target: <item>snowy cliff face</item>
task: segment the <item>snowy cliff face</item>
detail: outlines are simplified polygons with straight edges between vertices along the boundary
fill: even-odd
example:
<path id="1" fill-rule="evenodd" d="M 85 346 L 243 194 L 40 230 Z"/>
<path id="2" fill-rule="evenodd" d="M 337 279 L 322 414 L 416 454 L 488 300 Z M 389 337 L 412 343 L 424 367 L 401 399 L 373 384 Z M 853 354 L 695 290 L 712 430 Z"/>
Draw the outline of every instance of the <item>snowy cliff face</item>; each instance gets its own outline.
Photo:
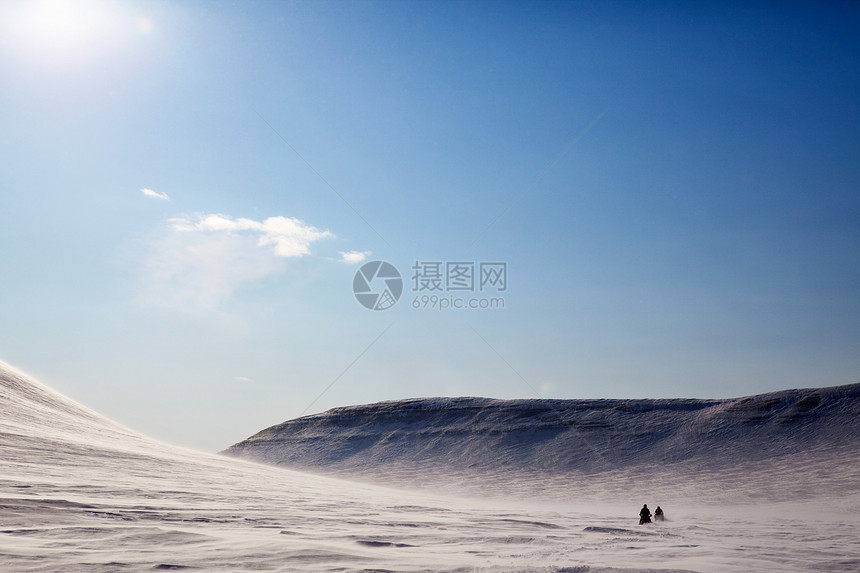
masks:
<path id="1" fill-rule="evenodd" d="M 476 398 L 417 399 L 335 409 L 273 426 L 227 449 L 224 453 L 268 463 L 346 474 L 383 474 L 381 467 L 396 473 L 412 468 L 429 473 L 444 471 L 519 471 L 561 475 L 573 472 L 591 474 L 641 468 L 644 472 L 677 465 L 704 472 L 712 468 L 780 468 L 783 463 L 802 465 L 860 459 L 860 384 L 820 389 L 792 390 L 728 400 L 661 399 L 657 400 L 496 400 Z"/>

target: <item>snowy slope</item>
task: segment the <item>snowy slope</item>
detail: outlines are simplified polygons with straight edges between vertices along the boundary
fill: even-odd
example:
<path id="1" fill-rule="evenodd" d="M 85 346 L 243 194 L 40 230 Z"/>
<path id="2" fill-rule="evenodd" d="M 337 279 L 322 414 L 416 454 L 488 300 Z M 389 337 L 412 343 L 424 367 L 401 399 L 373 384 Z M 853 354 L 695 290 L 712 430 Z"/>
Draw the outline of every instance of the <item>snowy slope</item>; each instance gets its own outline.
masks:
<path id="1" fill-rule="evenodd" d="M 694 502 L 680 493 L 643 484 L 609 501 L 604 478 L 566 486 L 564 500 L 541 497 L 536 489 L 518 498 L 464 498 L 380 488 L 190 451 L 153 441 L 116 424 L 59 395 L 7 365 L 0 363 L 0 572 L 91 572 L 174 570 L 221 571 L 540 571 L 544 572 L 667 571 L 855 571 L 859 568 L 860 496 L 847 494 L 835 501 L 824 493 L 806 503 L 719 506 Z M 643 499 L 665 505 L 669 522 L 638 528 L 635 516 Z M 536 472 L 517 486 L 524 489 L 542 484 Z M 709 483 L 729 486 L 720 475 L 712 474 Z M 783 475 L 780 480 L 790 483 L 796 475 Z M 481 476 L 473 474 L 470 479 L 480 484 Z M 592 502 L 581 501 L 590 491 Z"/>
<path id="2" fill-rule="evenodd" d="M 676 473 L 737 472 L 792 472 L 814 492 L 819 491 L 824 479 L 830 491 L 850 491 L 858 485 L 851 468 L 860 468 L 860 384 L 839 387 L 785 391 L 729 400 L 494 400 L 477 398 L 417 399 L 335 409 L 271 427 L 225 450 L 225 454 L 286 466 L 347 475 L 376 475 L 384 467 L 395 482 L 399 476 L 442 474 L 478 472 L 486 476 L 501 475 L 505 481 L 511 472 L 553 476 Z M 849 470 L 820 475 L 822 466 Z M 777 498 L 786 492 L 772 492 Z M 707 495 L 720 494 L 706 489 Z"/>

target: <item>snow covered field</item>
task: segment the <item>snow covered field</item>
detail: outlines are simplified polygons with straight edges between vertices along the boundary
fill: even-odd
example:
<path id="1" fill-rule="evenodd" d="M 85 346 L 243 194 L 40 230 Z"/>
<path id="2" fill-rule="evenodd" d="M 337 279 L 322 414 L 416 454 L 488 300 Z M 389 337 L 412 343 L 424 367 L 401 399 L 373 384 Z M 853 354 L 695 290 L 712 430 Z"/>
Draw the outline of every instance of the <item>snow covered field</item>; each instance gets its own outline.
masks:
<path id="1" fill-rule="evenodd" d="M 803 452 L 793 461 L 775 457 L 771 471 L 739 465 L 720 469 L 689 466 L 686 475 L 660 470 L 637 476 L 621 469 L 562 477 L 512 471 L 504 475 L 459 471 L 448 477 L 446 493 L 387 488 L 314 475 L 176 448 L 136 434 L 60 396 L 7 365 L 0 363 L 0 571 L 138 571 L 142 570 L 259 571 L 601 571 L 623 569 L 642 571 L 860 571 L 860 492 L 856 452 L 836 451 L 822 468 L 823 449 L 814 453 L 819 467 L 803 469 Z M 642 503 L 664 506 L 669 521 L 640 528 L 635 518 Z M 793 492 L 804 494 L 781 502 L 773 500 Z"/>

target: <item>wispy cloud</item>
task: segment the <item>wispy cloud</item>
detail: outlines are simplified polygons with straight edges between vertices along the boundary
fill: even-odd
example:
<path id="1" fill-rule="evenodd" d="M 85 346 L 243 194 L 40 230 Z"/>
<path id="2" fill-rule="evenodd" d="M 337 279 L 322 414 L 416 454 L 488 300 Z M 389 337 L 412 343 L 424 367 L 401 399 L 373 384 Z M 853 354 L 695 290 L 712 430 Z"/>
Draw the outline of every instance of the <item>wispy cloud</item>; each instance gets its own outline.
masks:
<path id="1" fill-rule="evenodd" d="M 165 193 L 161 192 L 158 192 L 148 188 L 143 188 L 140 190 L 145 196 L 157 199 L 166 200 L 170 200 L 169 196 Z"/>
<path id="2" fill-rule="evenodd" d="M 341 262 L 352 264 L 357 263 L 363 262 L 373 252 L 369 251 L 350 251 L 346 252 L 342 251 L 337 252 L 341 255 Z"/>
<path id="3" fill-rule="evenodd" d="M 237 381 L 249 383 L 253 383 L 256 381 L 251 378 L 243 376 L 236 376 L 234 379 Z"/>
<path id="4" fill-rule="evenodd" d="M 310 246 L 318 240 L 334 237 L 331 232 L 318 229 L 297 219 L 280 216 L 259 221 L 220 214 L 197 214 L 169 219 L 167 227 L 153 237 L 150 252 L 144 264 L 141 302 L 148 305 L 194 311 L 215 309 L 233 295 L 242 285 L 260 280 L 283 269 L 285 259 L 301 257 L 310 254 Z"/>

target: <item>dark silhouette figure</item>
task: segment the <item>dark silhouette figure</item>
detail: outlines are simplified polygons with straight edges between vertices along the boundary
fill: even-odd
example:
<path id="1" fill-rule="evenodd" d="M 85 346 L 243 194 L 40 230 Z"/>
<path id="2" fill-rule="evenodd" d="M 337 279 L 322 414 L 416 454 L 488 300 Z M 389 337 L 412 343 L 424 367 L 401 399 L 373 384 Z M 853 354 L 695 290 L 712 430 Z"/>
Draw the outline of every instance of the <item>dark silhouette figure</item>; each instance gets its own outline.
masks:
<path id="1" fill-rule="evenodd" d="M 646 504 L 645 503 L 639 513 L 640 519 L 639 525 L 642 525 L 646 523 L 651 523 L 651 513 Z"/>
<path id="2" fill-rule="evenodd" d="M 664 515 L 663 510 L 658 505 L 654 512 L 654 521 L 663 521 L 664 519 Z"/>

